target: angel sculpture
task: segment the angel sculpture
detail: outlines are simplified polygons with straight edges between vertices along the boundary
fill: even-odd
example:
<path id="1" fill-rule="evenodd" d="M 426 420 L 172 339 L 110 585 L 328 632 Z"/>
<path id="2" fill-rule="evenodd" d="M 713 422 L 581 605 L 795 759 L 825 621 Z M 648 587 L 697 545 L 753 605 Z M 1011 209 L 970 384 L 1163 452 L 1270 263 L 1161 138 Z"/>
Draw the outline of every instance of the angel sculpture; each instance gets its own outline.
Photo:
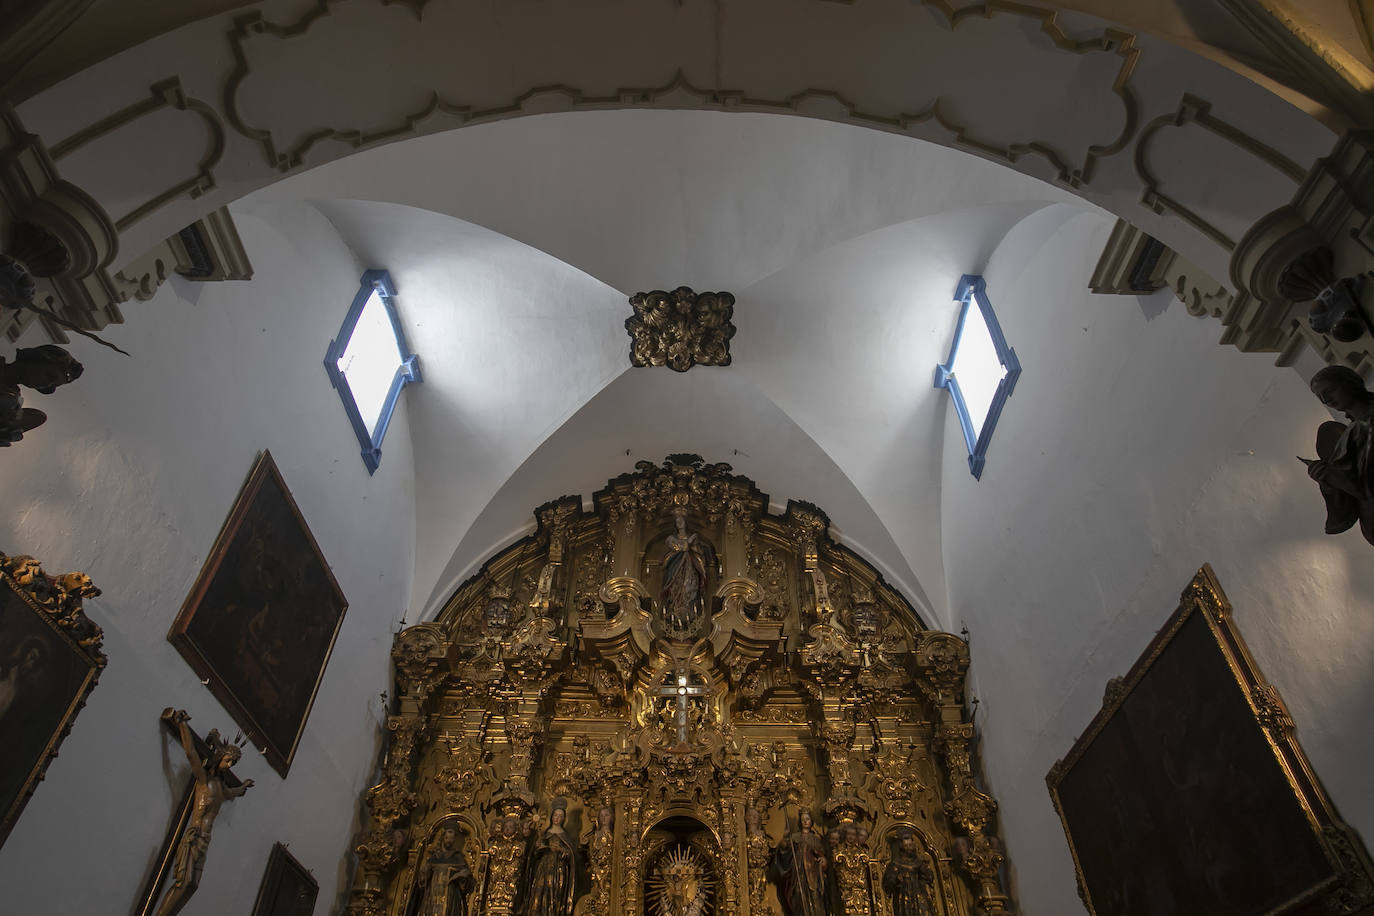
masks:
<path id="1" fill-rule="evenodd" d="M 1343 412 L 1350 422 L 1326 421 L 1319 426 L 1316 439 L 1317 460 L 1301 459 L 1307 466 L 1308 475 L 1318 483 L 1327 508 L 1326 534 L 1336 534 L 1346 531 L 1358 521 L 1364 538 L 1374 544 L 1374 438 L 1370 428 L 1374 420 L 1374 393 L 1369 392 L 1359 374 L 1344 366 L 1329 366 L 1317 372 L 1310 382 L 1311 391 L 1329 408 Z"/>
<path id="2" fill-rule="evenodd" d="M 47 416 L 43 411 L 24 406 L 20 386 L 30 388 L 42 394 L 51 394 L 60 386 L 79 378 L 83 371 L 83 366 L 61 347 L 54 345 L 43 345 L 38 347 L 18 349 L 13 361 L 7 362 L 0 356 L 0 447 L 7 447 L 23 438 L 24 434 L 46 422 Z"/>

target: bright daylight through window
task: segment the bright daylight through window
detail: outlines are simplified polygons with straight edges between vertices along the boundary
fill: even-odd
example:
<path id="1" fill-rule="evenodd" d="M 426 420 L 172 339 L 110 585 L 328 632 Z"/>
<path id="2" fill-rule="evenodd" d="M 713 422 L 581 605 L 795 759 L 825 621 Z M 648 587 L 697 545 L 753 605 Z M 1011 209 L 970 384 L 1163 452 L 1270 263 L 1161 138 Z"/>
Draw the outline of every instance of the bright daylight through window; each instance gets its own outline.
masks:
<path id="1" fill-rule="evenodd" d="M 374 473 L 380 463 L 381 445 L 400 393 L 406 384 L 420 381 L 418 358 L 409 351 L 393 299 L 396 291 L 386 270 L 368 270 L 362 277 L 359 290 L 350 307 L 336 339 L 330 342 L 324 362 L 332 383 L 340 395 L 346 412 L 362 447 L 362 456 L 369 473 Z"/>
<path id="2" fill-rule="evenodd" d="M 948 389 L 958 417 L 969 454 L 969 468 L 975 478 L 980 478 L 986 459 L 987 447 L 1006 400 L 1011 396 L 1021 369 L 1016 353 L 1007 344 L 986 293 L 985 283 L 981 276 L 964 275 L 956 288 L 955 300 L 963 302 L 948 360 L 936 368 L 935 387 Z"/>

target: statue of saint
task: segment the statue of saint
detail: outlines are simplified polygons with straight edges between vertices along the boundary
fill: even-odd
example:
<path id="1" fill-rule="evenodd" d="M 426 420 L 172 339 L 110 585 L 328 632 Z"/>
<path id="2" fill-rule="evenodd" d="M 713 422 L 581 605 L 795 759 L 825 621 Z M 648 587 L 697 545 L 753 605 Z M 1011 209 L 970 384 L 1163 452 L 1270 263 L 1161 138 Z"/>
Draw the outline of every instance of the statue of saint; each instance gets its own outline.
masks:
<path id="1" fill-rule="evenodd" d="M 697 534 L 687 532 L 685 515 L 675 515 L 675 533 L 667 538 L 660 597 L 662 605 L 662 619 L 669 636 L 675 638 L 686 638 L 695 634 L 707 608 L 707 570 L 714 557 L 710 545 L 700 539 Z"/>
<path id="2" fill-rule="evenodd" d="M 884 871 L 882 882 L 883 889 L 890 899 L 893 916 L 934 916 L 929 889 L 934 881 L 934 873 L 917 849 L 914 832 L 908 827 L 899 827 L 890 862 Z"/>
<path id="3" fill-rule="evenodd" d="M 845 916 L 873 916 L 873 903 L 869 871 L 870 857 L 867 843 L 869 835 L 868 829 L 852 822 L 845 822 L 840 832 L 840 842 L 832 844 L 831 850 L 841 911 Z"/>
<path id="4" fill-rule="evenodd" d="M 549 826 L 542 833 L 531 850 L 530 879 L 525 891 L 524 916 L 572 916 L 575 890 L 574 873 L 574 847 L 565 830 L 567 804 L 565 799 L 557 798 L 552 803 Z"/>
<path id="5" fill-rule="evenodd" d="M 22 439 L 25 433 L 44 423 L 47 418 L 43 411 L 23 406 L 20 386 L 28 387 L 43 394 L 51 394 L 59 386 L 73 381 L 83 373 L 83 366 L 61 347 L 51 344 L 17 350 L 14 360 L 8 363 L 0 356 L 0 447 L 6 447 Z"/>
<path id="6" fill-rule="evenodd" d="M 195 892 L 206 860 L 213 824 L 224 801 L 240 797 L 254 784 L 252 779 L 243 781 L 237 788 L 224 784 L 224 778 L 232 766 L 240 760 L 241 751 L 237 745 L 221 740 L 217 730 L 211 730 L 204 740 L 210 751 L 208 759 L 202 760 L 197 752 L 188 724 L 190 716 L 185 710 L 168 711 L 163 714 L 175 723 L 183 749 L 190 763 L 194 780 L 194 791 L 190 817 L 177 845 L 173 866 L 173 883 L 157 912 L 157 916 L 175 916 Z"/>
<path id="7" fill-rule="evenodd" d="M 1303 459 L 1310 477 L 1318 483 L 1327 507 L 1326 534 L 1345 532 L 1358 521 L 1364 538 L 1374 545 L 1374 442 L 1371 426 L 1374 421 L 1374 393 L 1369 392 L 1359 374 L 1344 366 L 1329 366 L 1316 373 L 1310 383 L 1311 390 L 1328 407 L 1343 412 L 1351 422 L 1347 425 L 1336 421 L 1323 422 L 1318 429 L 1316 448 L 1318 456 L 1316 460 Z"/>
<path id="8" fill-rule="evenodd" d="M 598 913 L 605 912 L 608 904 L 614 857 L 614 814 L 611 806 L 604 806 L 599 809 L 597 817 L 597 828 L 588 843 L 588 855 L 592 884 L 592 892 L 595 903 L 591 911 Z"/>
<path id="9" fill-rule="evenodd" d="M 762 825 L 762 814 L 757 808 L 749 807 L 745 811 L 747 860 L 748 865 L 750 913 L 763 913 L 767 868 L 771 854 L 772 844 Z"/>
<path id="10" fill-rule="evenodd" d="M 447 824 L 441 831 L 437 845 L 432 849 L 421 871 L 421 902 L 417 916 L 467 916 L 467 896 L 473 885 L 473 876 L 467 860 L 457 844 L 458 836 L 456 829 Z"/>
<path id="11" fill-rule="evenodd" d="M 789 916 L 833 916 L 828 872 L 830 863 L 824 841 L 815 826 L 811 812 L 804 808 L 798 811 L 796 830 L 790 834 L 775 848 L 773 856 L 773 869 L 780 891 L 779 896 Z"/>

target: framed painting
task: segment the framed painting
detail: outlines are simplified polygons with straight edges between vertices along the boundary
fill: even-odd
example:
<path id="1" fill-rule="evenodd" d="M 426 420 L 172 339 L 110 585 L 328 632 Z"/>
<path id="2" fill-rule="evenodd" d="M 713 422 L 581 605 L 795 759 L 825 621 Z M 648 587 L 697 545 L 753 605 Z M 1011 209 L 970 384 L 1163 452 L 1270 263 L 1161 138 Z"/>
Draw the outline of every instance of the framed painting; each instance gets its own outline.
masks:
<path id="1" fill-rule="evenodd" d="M 73 573 L 55 577 L 47 575 L 33 557 L 0 555 L 0 750 L 0 846 L 5 841 L 94 686 L 107 660 L 101 650 L 102 630 L 84 615 L 83 600 L 100 594 L 85 574 Z"/>
<path id="2" fill-rule="evenodd" d="M 1046 779 L 1072 851 L 1081 897 L 1093 916 L 1174 916 L 1183 912 L 1215 916 L 1281 916 L 1335 912 L 1360 913 L 1374 906 L 1374 873 L 1359 837 L 1341 822 L 1295 738 L 1293 721 L 1276 690 L 1264 681 L 1232 620 L 1231 608 L 1209 565 L 1202 568 L 1184 591 L 1180 605 L 1125 677 L 1111 680 L 1101 709 L 1066 757 L 1052 768 Z"/>
<path id="3" fill-rule="evenodd" d="M 281 843 L 274 843 L 253 910 L 253 916 L 309 916 L 313 913 L 319 890 L 318 884 L 310 873 L 287 850 Z"/>
<path id="4" fill-rule="evenodd" d="M 284 779 L 287 773 L 348 605 L 344 596 L 269 453 L 264 451 L 252 470 L 168 636 L 170 640 Z"/>

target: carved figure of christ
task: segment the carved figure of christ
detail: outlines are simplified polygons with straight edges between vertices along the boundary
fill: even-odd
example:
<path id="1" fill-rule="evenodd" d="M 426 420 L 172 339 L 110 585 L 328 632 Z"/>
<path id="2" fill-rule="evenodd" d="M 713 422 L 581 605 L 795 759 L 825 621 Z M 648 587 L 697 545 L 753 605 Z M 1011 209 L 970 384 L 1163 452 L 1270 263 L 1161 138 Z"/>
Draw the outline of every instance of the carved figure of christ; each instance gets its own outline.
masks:
<path id="1" fill-rule="evenodd" d="M 703 697 L 709 694 L 709 688 L 701 686 L 690 686 L 687 668 L 679 667 L 676 673 L 676 684 L 661 687 L 655 692 L 658 697 L 672 697 L 676 699 L 676 715 L 677 741 L 679 745 L 686 745 L 688 741 L 688 710 L 691 697 Z"/>

